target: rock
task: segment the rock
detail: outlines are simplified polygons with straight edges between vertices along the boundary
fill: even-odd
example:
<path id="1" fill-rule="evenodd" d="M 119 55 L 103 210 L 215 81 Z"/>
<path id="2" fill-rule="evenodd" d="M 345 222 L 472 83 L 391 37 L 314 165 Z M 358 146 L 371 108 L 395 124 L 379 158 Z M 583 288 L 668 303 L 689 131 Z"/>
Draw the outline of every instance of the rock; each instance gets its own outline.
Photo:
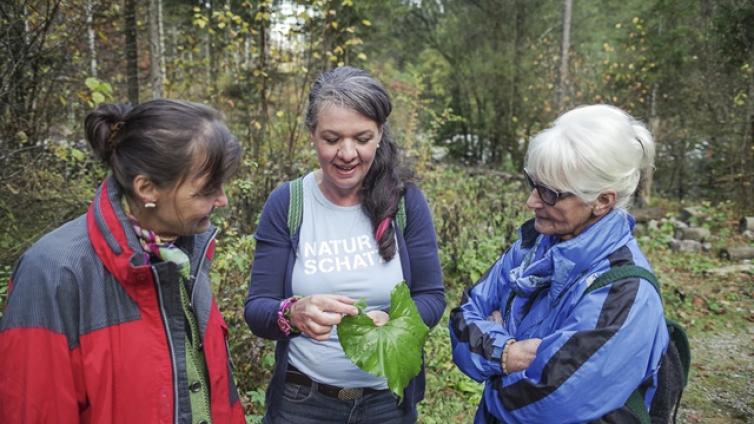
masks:
<path id="1" fill-rule="evenodd" d="M 686 223 L 677 219 L 673 218 L 671 218 L 670 221 L 673 226 L 676 230 L 689 227 L 690 226 Z"/>
<path id="2" fill-rule="evenodd" d="M 702 242 L 702 249 L 704 252 L 708 252 L 711 251 L 712 247 L 712 244 L 708 242 L 704 242 L 703 244 Z"/>
<path id="3" fill-rule="evenodd" d="M 748 231 L 750 232 L 754 232 L 754 217 L 742 217 L 739 222 L 739 231 L 740 233 L 744 233 Z"/>
<path id="4" fill-rule="evenodd" d="M 657 207 L 652 207 L 650 208 L 636 208 L 630 210 L 631 214 L 633 215 L 637 222 L 644 223 L 648 222 L 652 220 L 657 220 L 662 219 L 665 215 L 665 210 L 661 208 Z"/>
<path id="5" fill-rule="evenodd" d="M 652 232 L 658 231 L 659 227 L 659 224 L 657 220 L 649 220 L 646 225 L 647 230 L 648 230 Z"/>
<path id="6" fill-rule="evenodd" d="M 720 252 L 720 257 L 724 259 L 737 261 L 738 260 L 750 259 L 754 259 L 754 247 L 750 246 L 732 246 L 723 248 Z"/>
<path id="7" fill-rule="evenodd" d="M 705 217 L 704 209 L 699 206 L 691 206 L 682 209 L 679 218 L 683 221 L 687 223 L 693 218 L 701 219 Z"/>
<path id="8" fill-rule="evenodd" d="M 725 276 L 730 274 L 745 273 L 754 273 L 754 265 L 748 264 L 739 264 L 735 265 L 731 265 L 723 267 L 704 270 L 704 274 L 708 276 Z"/>
<path id="9" fill-rule="evenodd" d="M 634 226 L 633 232 L 634 236 L 638 238 L 646 234 L 647 232 L 647 227 L 644 225 L 646 224 L 638 223 Z"/>
<path id="10" fill-rule="evenodd" d="M 702 252 L 702 245 L 699 241 L 691 240 L 671 240 L 669 245 L 672 251 L 677 252 Z"/>
<path id="11" fill-rule="evenodd" d="M 692 240 L 702 242 L 707 241 L 710 237 L 710 232 L 707 228 L 699 227 L 690 227 L 686 228 L 679 229 L 680 237 L 676 237 L 682 240 Z"/>

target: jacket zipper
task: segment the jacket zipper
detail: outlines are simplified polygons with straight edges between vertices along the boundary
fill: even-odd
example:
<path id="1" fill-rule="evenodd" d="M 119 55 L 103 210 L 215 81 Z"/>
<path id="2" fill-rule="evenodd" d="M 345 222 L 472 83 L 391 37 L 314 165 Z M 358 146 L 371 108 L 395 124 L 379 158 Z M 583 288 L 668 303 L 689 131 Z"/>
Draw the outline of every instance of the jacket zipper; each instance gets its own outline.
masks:
<path id="1" fill-rule="evenodd" d="M 156 288 L 157 289 L 160 312 L 170 351 L 173 384 L 174 416 L 173 422 L 178 423 L 179 412 L 178 387 L 175 352 L 173 344 L 172 337 L 167 320 L 167 314 L 165 311 L 163 304 L 164 304 L 162 290 L 161 290 L 159 277 L 153 266 L 152 268 L 152 272 Z"/>

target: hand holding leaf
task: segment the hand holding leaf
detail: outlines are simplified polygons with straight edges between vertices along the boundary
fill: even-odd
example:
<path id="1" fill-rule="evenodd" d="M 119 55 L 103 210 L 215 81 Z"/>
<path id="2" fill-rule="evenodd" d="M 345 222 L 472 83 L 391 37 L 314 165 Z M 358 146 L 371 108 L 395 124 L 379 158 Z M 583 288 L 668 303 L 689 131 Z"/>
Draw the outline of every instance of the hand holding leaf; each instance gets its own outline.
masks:
<path id="1" fill-rule="evenodd" d="M 385 377 L 391 391 L 401 398 L 409 381 L 421 371 L 422 357 L 422 349 L 428 334 L 429 329 L 422 320 L 411 297 L 407 285 L 403 282 L 396 285 L 391 294 L 391 306 L 387 323 L 378 327 L 364 311 L 366 305 L 363 299 L 354 305 L 360 310 L 358 315 L 344 317 L 337 327 L 338 337 L 347 356 L 361 369 L 374 375 Z"/>

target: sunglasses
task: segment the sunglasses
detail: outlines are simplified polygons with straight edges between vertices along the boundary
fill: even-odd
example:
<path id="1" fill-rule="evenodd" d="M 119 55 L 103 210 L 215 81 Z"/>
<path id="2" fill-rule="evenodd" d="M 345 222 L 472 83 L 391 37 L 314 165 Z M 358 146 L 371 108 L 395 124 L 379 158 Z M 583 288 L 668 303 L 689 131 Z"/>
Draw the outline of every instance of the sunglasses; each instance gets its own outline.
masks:
<path id="1" fill-rule="evenodd" d="M 571 193 L 562 193 L 549 187 L 540 184 L 535 182 L 529 174 L 526 169 L 523 170 L 524 174 L 530 190 L 536 190 L 541 200 L 547 205 L 552 206 L 556 203 L 562 198 L 572 195 Z"/>

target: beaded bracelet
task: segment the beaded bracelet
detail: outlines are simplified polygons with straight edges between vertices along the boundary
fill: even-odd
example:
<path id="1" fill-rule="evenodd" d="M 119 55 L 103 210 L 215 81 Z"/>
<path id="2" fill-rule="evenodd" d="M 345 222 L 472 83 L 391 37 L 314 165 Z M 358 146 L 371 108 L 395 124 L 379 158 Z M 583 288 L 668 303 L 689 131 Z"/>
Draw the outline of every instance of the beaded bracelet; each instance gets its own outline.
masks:
<path id="1" fill-rule="evenodd" d="M 514 339 L 509 339 L 504 346 L 503 351 L 501 357 L 501 362 L 502 370 L 505 375 L 509 374 L 509 372 L 507 366 L 507 358 L 510 346 L 511 346 L 517 341 Z"/>
<path id="2" fill-rule="evenodd" d="M 277 323 L 281 331 L 288 337 L 292 332 L 297 333 L 298 331 L 292 324 L 290 317 L 290 309 L 293 304 L 299 300 L 299 297 L 295 296 L 288 298 L 281 301 L 277 314 Z"/>

